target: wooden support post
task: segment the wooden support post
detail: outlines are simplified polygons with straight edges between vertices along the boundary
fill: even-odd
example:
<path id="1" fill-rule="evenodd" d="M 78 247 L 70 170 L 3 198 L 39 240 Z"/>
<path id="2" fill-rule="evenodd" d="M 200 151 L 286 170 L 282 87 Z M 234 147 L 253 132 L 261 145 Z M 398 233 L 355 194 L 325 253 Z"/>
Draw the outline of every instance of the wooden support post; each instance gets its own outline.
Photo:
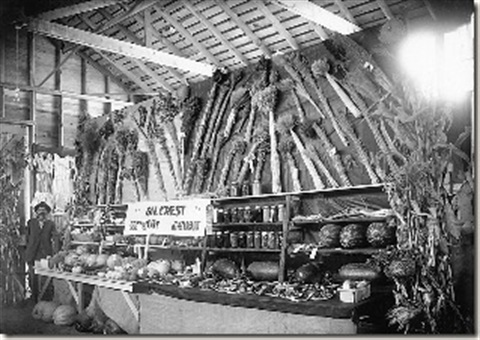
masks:
<path id="1" fill-rule="evenodd" d="M 110 81 L 108 76 L 104 76 L 104 91 L 107 95 L 110 91 Z M 112 108 L 112 104 L 110 103 L 104 103 L 104 114 L 108 114 L 111 112 Z M 108 94 L 106 97 L 108 98 Z"/>
<path id="2" fill-rule="evenodd" d="M 27 36 L 28 52 L 28 82 L 30 86 L 35 86 L 36 83 L 35 78 L 36 71 L 35 64 L 36 55 L 35 51 L 35 47 L 36 43 L 35 34 L 31 32 L 28 32 Z"/>
<path id="3" fill-rule="evenodd" d="M 279 282 L 284 282 L 286 277 L 286 267 L 287 245 L 287 241 L 290 223 L 292 204 L 292 196 L 286 196 L 285 201 L 285 205 L 283 213 L 282 231 L 283 235 L 282 241 L 280 246 L 281 246 L 280 261 L 279 268 L 280 266 L 279 278 Z"/>
<path id="4" fill-rule="evenodd" d="M 62 148 L 64 145 L 64 126 L 63 103 L 63 95 L 55 96 L 55 100 L 58 104 L 58 114 L 57 131 L 58 135 L 57 146 Z M 61 61 L 61 50 L 57 43 L 55 46 L 55 70 L 56 70 L 54 78 L 54 86 L 55 90 L 60 91 L 62 90 L 62 84 L 61 69 L 59 65 Z"/>
<path id="5" fill-rule="evenodd" d="M 82 58 L 81 61 L 80 80 L 81 94 L 86 94 L 86 87 L 87 67 L 86 62 L 84 58 Z M 85 113 L 88 112 L 88 102 L 85 100 L 80 100 L 80 110 Z"/>
<path id="6" fill-rule="evenodd" d="M 1 82 L 5 82 L 5 36 L 6 30 L 2 30 L 4 29 L 0 30 L 0 80 Z"/>
<path id="7" fill-rule="evenodd" d="M 1 118 L 5 118 L 6 117 L 5 106 L 5 98 L 4 87 L 2 86 L 0 86 L 0 116 Z"/>

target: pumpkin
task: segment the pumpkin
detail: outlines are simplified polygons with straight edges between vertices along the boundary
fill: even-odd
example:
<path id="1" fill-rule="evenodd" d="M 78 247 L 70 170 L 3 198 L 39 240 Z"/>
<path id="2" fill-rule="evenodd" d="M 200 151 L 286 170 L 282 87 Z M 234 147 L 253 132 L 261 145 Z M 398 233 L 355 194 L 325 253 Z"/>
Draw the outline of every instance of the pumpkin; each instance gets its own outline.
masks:
<path id="1" fill-rule="evenodd" d="M 34 307 L 33 312 L 32 310 L 32 315 L 34 319 L 39 319 L 45 322 L 52 322 L 53 320 L 53 314 L 56 309 L 58 306 L 58 304 L 52 301 L 39 301 Z"/>
<path id="2" fill-rule="evenodd" d="M 96 257 L 95 266 L 101 267 L 106 266 L 109 255 L 105 254 L 101 254 Z"/>
<path id="3" fill-rule="evenodd" d="M 94 254 L 90 254 L 87 258 L 85 264 L 89 267 L 95 267 L 98 255 Z"/>
<path id="4" fill-rule="evenodd" d="M 253 262 L 247 267 L 247 271 L 254 280 L 267 281 L 274 281 L 278 279 L 279 271 L 279 264 L 276 262 L 269 261 L 267 262 Z"/>
<path id="5" fill-rule="evenodd" d="M 122 264 L 122 258 L 121 256 L 117 254 L 114 254 L 109 256 L 107 261 L 106 264 L 108 267 L 109 268 L 113 270 L 116 266 L 121 266 Z"/>
<path id="6" fill-rule="evenodd" d="M 59 305 L 55 310 L 53 314 L 53 320 L 54 324 L 59 325 L 66 325 L 68 326 L 73 324 L 76 320 L 77 313 L 76 309 L 72 306 L 68 305 Z"/>
<path id="7" fill-rule="evenodd" d="M 343 248 L 351 249 L 352 248 L 358 248 L 363 247 L 367 245 L 366 234 L 366 226 L 359 224 L 348 224 L 341 229 L 340 236 L 340 243 Z"/>
<path id="8" fill-rule="evenodd" d="M 342 226 L 334 224 L 325 224 L 320 230 L 318 237 L 318 248 L 334 248 L 340 246 L 340 233 L 342 229 Z"/>
<path id="9" fill-rule="evenodd" d="M 385 247 L 388 245 L 394 244 L 396 239 L 396 229 L 395 225 L 387 225 L 386 223 L 376 222 L 370 224 L 367 229 L 366 233 L 366 237 L 369 244 L 374 247 L 378 248 L 379 247 Z"/>
<path id="10" fill-rule="evenodd" d="M 161 259 L 159 260 L 150 262 L 147 267 L 153 270 L 152 272 L 154 275 L 155 271 L 160 275 L 165 275 L 169 273 L 171 268 L 171 262 L 167 260 Z"/>
<path id="11" fill-rule="evenodd" d="M 216 275 L 220 276 L 224 278 L 231 279 L 238 277 L 240 273 L 238 266 L 232 261 L 228 259 L 219 259 L 214 262 L 211 269 L 212 273 Z"/>

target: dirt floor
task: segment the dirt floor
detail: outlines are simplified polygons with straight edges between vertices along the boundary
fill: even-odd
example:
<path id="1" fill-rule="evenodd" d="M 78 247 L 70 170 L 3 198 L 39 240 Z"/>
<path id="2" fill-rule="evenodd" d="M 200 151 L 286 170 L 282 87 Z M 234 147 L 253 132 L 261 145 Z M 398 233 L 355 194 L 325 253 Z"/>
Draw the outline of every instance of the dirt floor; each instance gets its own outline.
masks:
<path id="1" fill-rule="evenodd" d="M 31 314 L 35 303 L 29 299 L 14 306 L 0 306 L 0 334 L 13 335 L 39 335 L 43 334 L 58 335 L 86 335 L 86 333 L 82 333 L 75 330 L 74 326 L 58 326 L 52 323 L 46 323 L 40 320 L 34 319 Z"/>

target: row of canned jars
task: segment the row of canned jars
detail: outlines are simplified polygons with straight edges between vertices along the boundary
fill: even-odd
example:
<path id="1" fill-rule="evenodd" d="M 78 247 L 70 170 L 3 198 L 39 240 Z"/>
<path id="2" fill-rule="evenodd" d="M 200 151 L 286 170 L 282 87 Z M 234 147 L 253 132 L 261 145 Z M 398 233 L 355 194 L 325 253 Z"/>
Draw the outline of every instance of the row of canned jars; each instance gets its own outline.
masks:
<path id="1" fill-rule="evenodd" d="M 213 223 L 261 223 L 282 222 L 284 213 L 284 205 L 279 205 L 275 206 L 264 206 L 225 208 L 215 208 L 213 214 Z"/>
<path id="2" fill-rule="evenodd" d="M 240 248 L 263 249 L 280 249 L 283 238 L 283 232 L 267 231 L 217 231 L 213 236 L 211 246 L 218 248 Z"/>

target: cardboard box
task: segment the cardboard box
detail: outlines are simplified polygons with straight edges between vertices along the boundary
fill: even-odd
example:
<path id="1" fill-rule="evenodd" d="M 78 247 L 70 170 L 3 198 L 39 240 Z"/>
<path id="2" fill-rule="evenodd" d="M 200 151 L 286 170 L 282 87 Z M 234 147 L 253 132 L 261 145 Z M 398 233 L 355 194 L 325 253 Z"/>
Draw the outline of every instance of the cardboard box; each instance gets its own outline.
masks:
<path id="1" fill-rule="evenodd" d="M 370 283 L 365 284 L 367 285 L 361 287 L 349 289 L 346 289 L 342 288 L 338 289 L 340 301 L 347 303 L 356 303 L 361 301 L 369 297 L 370 297 L 371 291 L 370 287 Z"/>

